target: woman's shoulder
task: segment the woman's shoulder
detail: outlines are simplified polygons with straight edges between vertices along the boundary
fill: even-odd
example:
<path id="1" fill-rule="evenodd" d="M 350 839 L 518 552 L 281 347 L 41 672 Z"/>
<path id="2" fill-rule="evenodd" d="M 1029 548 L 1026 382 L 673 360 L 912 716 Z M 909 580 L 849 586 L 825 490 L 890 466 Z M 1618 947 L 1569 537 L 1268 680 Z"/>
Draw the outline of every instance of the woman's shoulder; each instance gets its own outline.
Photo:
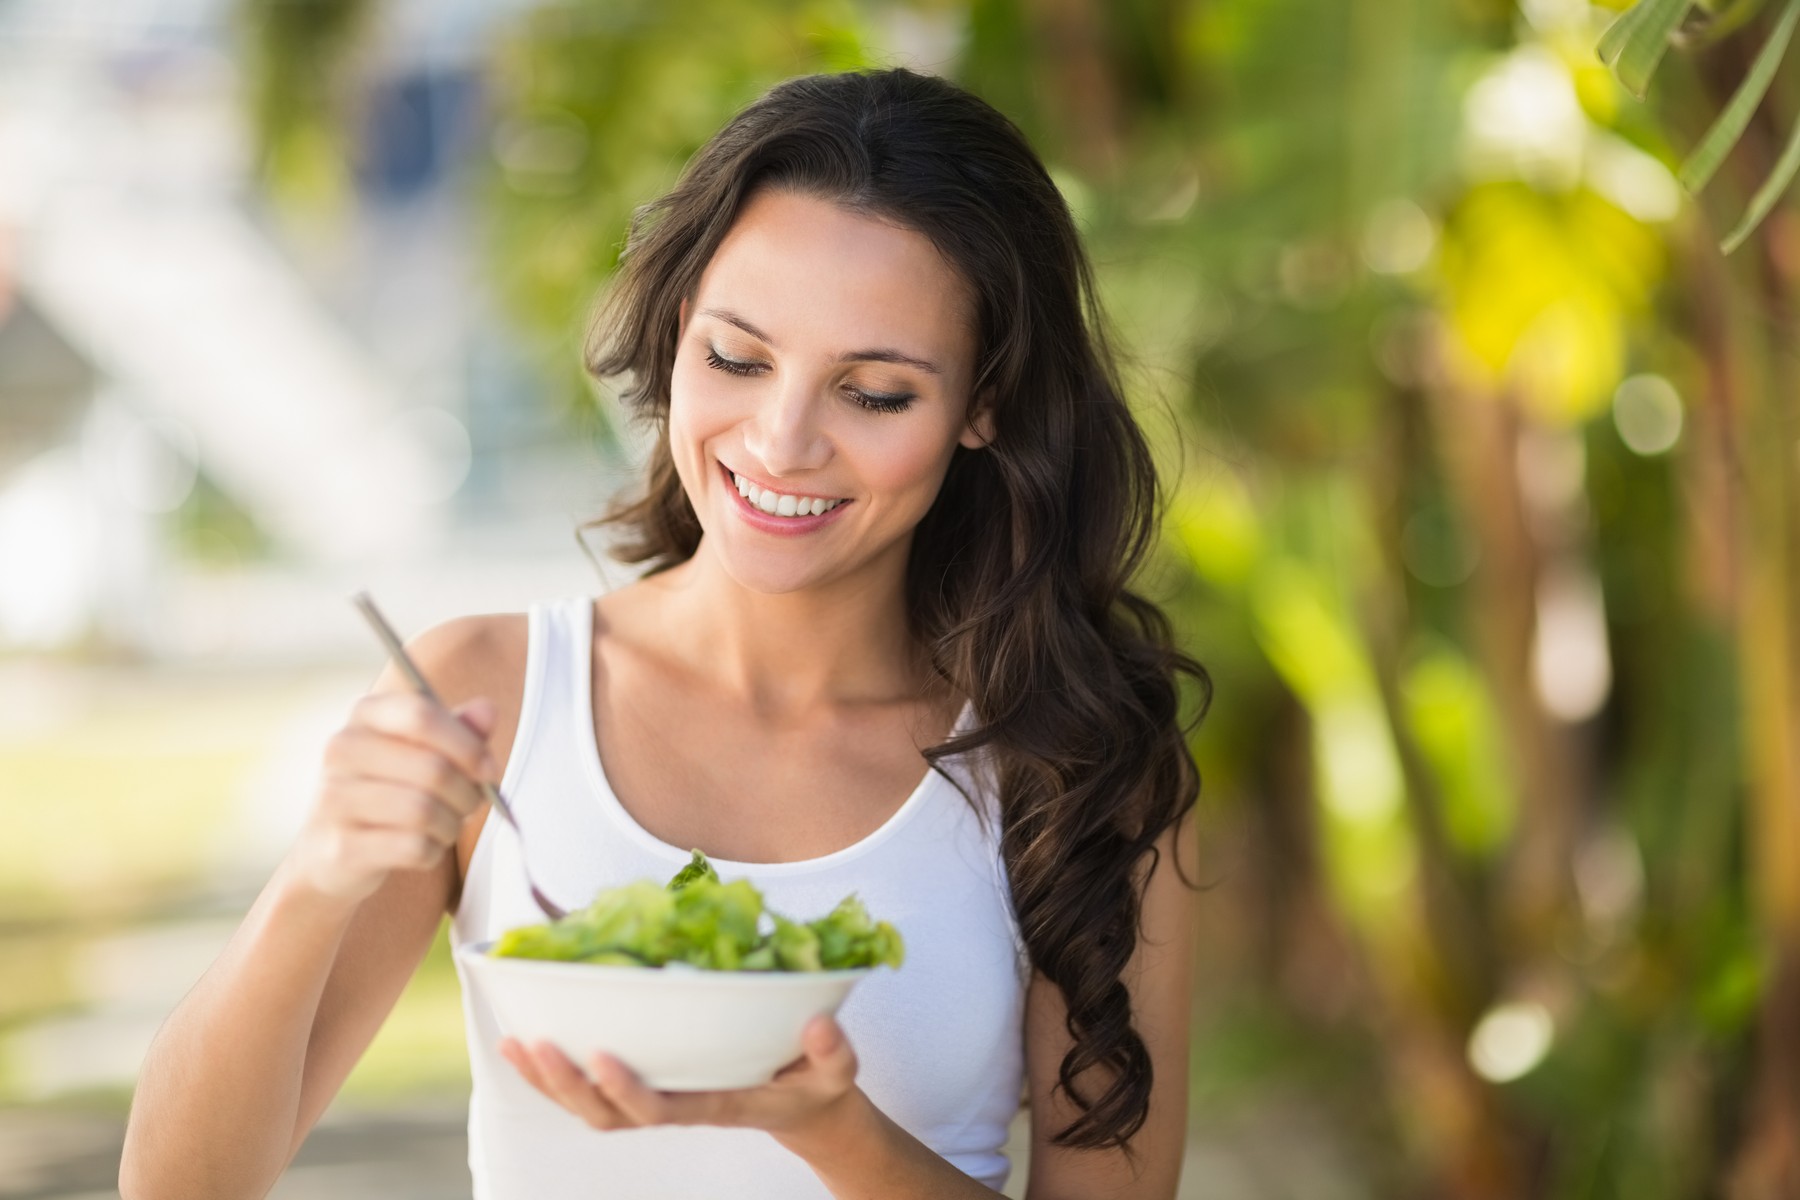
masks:
<path id="1" fill-rule="evenodd" d="M 426 672 L 446 704 L 453 707 L 478 695 L 494 700 L 500 715 L 491 742 L 503 765 L 502 749 L 509 744 L 521 708 L 530 643 L 530 611 L 467 614 L 449 618 L 419 634 L 418 645 L 429 648 L 439 673 Z M 586 606 L 573 604 L 577 596 L 540 602 L 540 608 L 568 605 L 572 622 L 591 621 L 594 635 L 604 632 L 609 643 L 637 645 L 641 588 L 628 585 L 597 597 L 581 597 Z"/>
<path id="2" fill-rule="evenodd" d="M 528 614 L 524 612 L 463 614 L 435 623 L 408 641 L 407 649 L 445 705 L 453 708 L 478 696 L 486 696 L 504 711 L 509 694 L 516 710 L 527 651 L 528 635 Z"/>

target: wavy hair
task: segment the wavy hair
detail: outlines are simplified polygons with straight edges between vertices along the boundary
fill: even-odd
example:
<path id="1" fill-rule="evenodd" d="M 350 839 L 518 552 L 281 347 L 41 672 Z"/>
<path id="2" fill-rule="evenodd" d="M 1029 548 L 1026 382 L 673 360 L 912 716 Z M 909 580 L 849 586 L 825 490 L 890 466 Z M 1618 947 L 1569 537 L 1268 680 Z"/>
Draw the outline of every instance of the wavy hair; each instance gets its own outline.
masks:
<path id="1" fill-rule="evenodd" d="M 1085 251 L 1064 199 L 1019 128 L 987 103 L 943 78 L 899 68 L 791 77 L 746 106 L 691 158 L 672 190 L 635 210 L 615 281 L 594 317 L 585 363 L 596 380 L 630 377 L 620 399 L 655 431 L 643 489 L 575 531 L 606 524 L 623 530 L 608 552 L 653 574 L 691 558 L 703 532 L 675 469 L 666 433 L 681 300 L 693 296 L 704 268 L 754 188 L 786 188 L 924 234 L 958 270 L 975 297 L 979 326 L 973 395 L 991 395 L 996 431 L 984 449 L 956 447 L 939 495 L 916 529 L 904 583 L 911 630 L 939 676 L 971 700 L 978 728 L 923 752 L 928 762 L 982 747 L 999 798 L 1001 851 L 1030 963 L 1061 990 L 1073 1045 L 1060 1063 L 1058 1084 L 1082 1115 L 1053 1137 L 1059 1146 L 1125 1149 L 1148 1115 L 1153 1069 L 1121 977 L 1138 938 L 1144 858 L 1197 801 L 1201 783 L 1186 740 L 1210 706 L 1213 685 L 1204 666 L 1175 647 L 1168 618 L 1127 585 L 1155 539 L 1161 501 L 1151 452 L 1127 404 Z M 1199 711 L 1182 725 L 1178 671 L 1198 683 Z M 1102 1083 L 1077 1078 L 1097 1065 Z"/>

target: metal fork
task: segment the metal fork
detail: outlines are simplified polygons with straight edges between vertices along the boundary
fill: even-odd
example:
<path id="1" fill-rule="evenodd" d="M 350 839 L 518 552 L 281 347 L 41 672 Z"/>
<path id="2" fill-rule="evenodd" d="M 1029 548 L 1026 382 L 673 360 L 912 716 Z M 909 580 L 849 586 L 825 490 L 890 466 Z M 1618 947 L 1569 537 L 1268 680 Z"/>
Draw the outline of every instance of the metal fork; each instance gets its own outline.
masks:
<path id="1" fill-rule="evenodd" d="M 397 665 L 407 677 L 415 690 L 442 709 L 448 710 L 406 652 L 401 641 L 377 609 L 367 593 L 359 591 L 352 598 L 384 644 Z M 481 779 L 479 786 L 492 807 L 520 834 L 521 848 L 520 862 L 533 898 L 541 910 L 554 921 L 566 916 L 566 910 L 551 901 L 531 879 L 524 862 L 522 833 L 510 807 L 494 784 Z"/>

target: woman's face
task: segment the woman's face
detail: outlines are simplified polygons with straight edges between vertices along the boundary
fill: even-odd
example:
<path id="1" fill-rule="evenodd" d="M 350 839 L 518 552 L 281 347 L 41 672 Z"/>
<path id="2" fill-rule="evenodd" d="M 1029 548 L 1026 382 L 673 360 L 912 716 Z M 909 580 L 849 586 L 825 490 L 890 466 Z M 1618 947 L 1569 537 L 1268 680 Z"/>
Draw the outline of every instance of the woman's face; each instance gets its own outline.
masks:
<path id="1" fill-rule="evenodd" d="M 959 277 L 924 236 L 794 193 L 764 190 L 751 197 L 703 272 L 692 305 L 684 301 L 671 385 L 669 434 L 672 458 L 704 532 L 704 543 L 737 581 L 759 592 L 788 592 L 844 577 L 886 553 L 905 555 L 912 531 L 936 498 L 956 444 L 977 448 L 992 438 L 991 416 L 984 410 L 965 425 L 976 349 L 970 300 Z"/>

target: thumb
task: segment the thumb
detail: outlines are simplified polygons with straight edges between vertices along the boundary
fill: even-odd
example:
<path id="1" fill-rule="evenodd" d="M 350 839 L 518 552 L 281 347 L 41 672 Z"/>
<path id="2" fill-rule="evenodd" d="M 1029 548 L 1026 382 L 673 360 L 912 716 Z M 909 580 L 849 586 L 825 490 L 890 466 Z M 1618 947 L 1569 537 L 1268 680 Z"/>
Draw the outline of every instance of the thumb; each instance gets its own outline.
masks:
<path id="1" fill-rule="evenodd" d="M 840 1026 L 830 1014 L 820 1014 L 810 1021 L 804 1032 L 804 1045 L 810 1057 L 820 1060 L 829 1060 L 839 1057 L 848 1050 L 848 1040 Z"/>

